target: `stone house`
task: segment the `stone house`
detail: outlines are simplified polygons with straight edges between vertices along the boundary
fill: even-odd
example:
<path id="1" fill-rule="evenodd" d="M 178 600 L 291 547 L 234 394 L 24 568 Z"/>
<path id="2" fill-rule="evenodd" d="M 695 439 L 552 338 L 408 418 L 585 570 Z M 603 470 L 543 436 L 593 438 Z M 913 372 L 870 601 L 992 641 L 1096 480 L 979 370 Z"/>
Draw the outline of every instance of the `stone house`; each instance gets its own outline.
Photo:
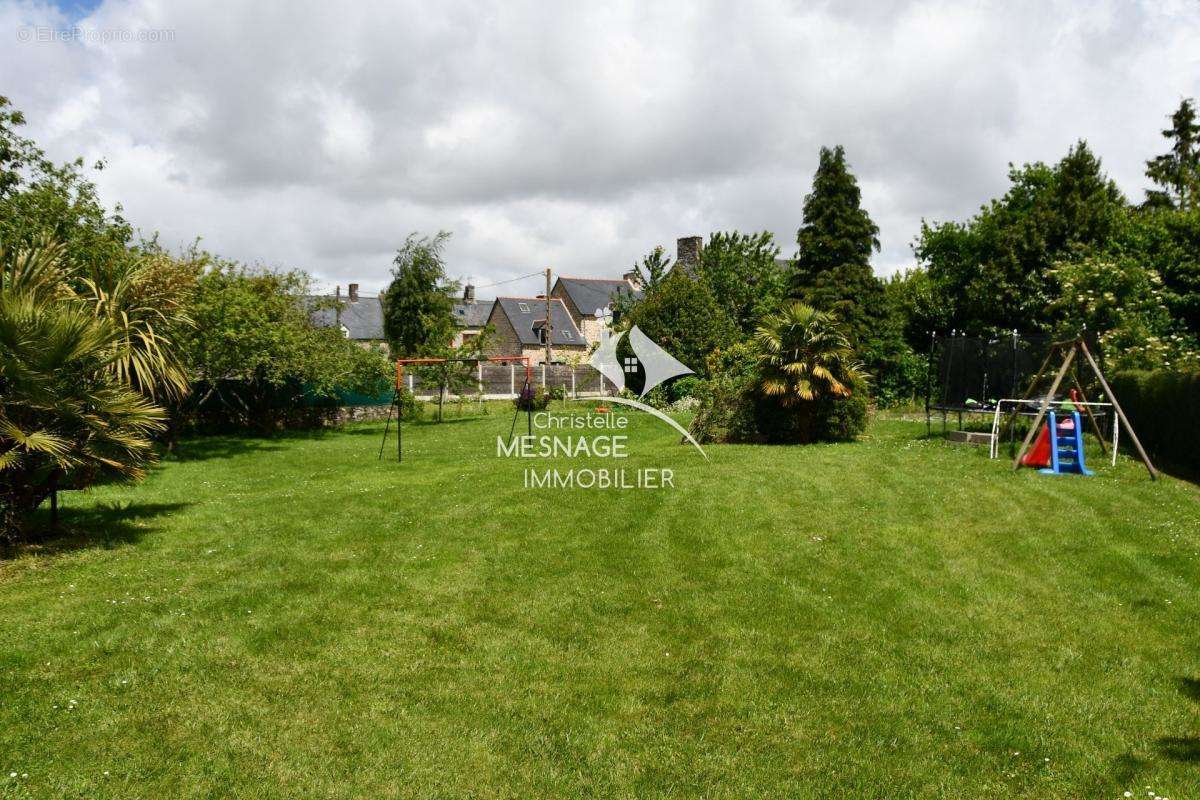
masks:
<path id="1" fill-rule="evenodd" d="M 545 334 L 546 302 L 544 297 L 498 297 L 493 303 L 485 324 L 494 329 L 485 351 L 488 356 L 515 355 L 529 356 L 535 365 L 545 361 Z M 590 347 L 561 299 L 553 299 L 551 304 L 552 324 L 552 348 L 555 363 L 584 358 Z"/>
<path id="2" fill-rule="evenodd" d="M 358 283 L 349 283 L 347 296 L 343 301 L 340 285 L 336 289 L 334 297 L 337 307 L 320 308 L 311 312 L 310 316 L 314 324 L 321 327 L 339 327 L 347 338 L 366 348 L 378 346 L 386 347 L 383 322 L 383 294 L 364 296 L 360 295 Z M 309 301 L 329 300 L 328 296 L 310 296 Z"/>
<path id="3" fill-rule="evenodd" d="M 556 280 L 550 295 L 564 304 L 571 318 L 589 345 L 594 345 L 600 341 L 603 323 L 596 317 L 596 311 L 609 308 L 621 294 L 639 299 L 642 293 L 636 282 L 636 273 L 628 272 L 620 279 L 604 279 L 561 277 Z"/>
<path id="4" fill-rule="evenodd" d="M 482 303 L 477 302 L 475 292 L 475 286 L 468 284 L 464 287 L 463 298 L 453 306 L 452 313 L 456 329 L 452 343 L 452 347 L 458 347 L 474 338 L 479 336 L 487 324 L 492 308 L 492 303 L 488 302 Z"/>

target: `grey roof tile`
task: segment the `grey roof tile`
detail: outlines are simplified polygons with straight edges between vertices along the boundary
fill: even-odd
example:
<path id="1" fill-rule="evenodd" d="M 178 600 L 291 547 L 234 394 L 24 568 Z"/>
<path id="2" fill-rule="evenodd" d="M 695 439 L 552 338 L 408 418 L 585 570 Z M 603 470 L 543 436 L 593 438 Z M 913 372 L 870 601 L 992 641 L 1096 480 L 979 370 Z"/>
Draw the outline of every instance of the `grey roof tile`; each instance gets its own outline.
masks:
<path id="1" fill-rule="evenodd" d="M 640 290 L 636 290 L 625 280 L 560 277 L 558 281 L 581 314 L 591 316 L 597 308 L 607 307 L 620 293 L 639 298 L 643 295 Z"/>
<path id="2" fill-rule="evenodd" d="M 500 297 L 494 302 L 507 317 L 513 326 L 522 345 L 537 345 L 541 343 L 534 324 L 545 320 L 545 300 L 540 298 L 512 297 Z M 587 344 L 572 320 L 563 302 L 557 298 L 552 302 L 553 345 L 578 346 Z"/>
<path id="3" fill-rule="evenodd" d="M 487 302 L 463 303 L 455 303 L 452 314 L 457 327 L 481 327 L 485 326 L 490 315 L 492 303 Z"/>
<path id="4" fill-rule="evenodd" d="M 384 339 L 382 302 L 378 296 L 360 296 L 356 303 L 343 299 L 340 314 L 340 322 L 348 330 L 350 340 L 380 340 Z M 314 324 L 323 327 L 331 327 L 335 325 L 339 316 L 335 308 L 321 308 L 310 313 Z M 331 299 L 327 296 L 316 296 L 308 298 L 312 302 Z"/>

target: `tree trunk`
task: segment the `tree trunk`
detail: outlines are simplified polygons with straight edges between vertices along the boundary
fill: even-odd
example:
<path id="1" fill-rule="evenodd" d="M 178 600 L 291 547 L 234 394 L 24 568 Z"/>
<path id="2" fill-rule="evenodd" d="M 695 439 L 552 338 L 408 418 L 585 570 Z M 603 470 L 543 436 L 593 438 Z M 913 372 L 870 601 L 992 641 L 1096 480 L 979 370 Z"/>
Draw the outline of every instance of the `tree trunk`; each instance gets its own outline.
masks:
<path id="1" fill-rule="evenodd" d="M 15 477 L 12 484 L 0 497 L 0 540 L 12 543 L 26 540 L 28 536 L 30 519 L 34 512 L 51 493 L 53 488 L 50 482 L 35 484 L 31 482 L 31 476 L 27 474 Z"/>

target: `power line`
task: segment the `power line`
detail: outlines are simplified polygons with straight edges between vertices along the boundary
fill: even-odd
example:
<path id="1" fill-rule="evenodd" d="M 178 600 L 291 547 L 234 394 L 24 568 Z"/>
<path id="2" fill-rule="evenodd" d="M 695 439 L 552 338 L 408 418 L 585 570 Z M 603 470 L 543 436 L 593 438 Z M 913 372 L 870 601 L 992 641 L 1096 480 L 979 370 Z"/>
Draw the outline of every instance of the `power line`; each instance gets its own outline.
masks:
<path id="1" fill-rule="evenodd" d="M 539 270 L 539 271 L 525 275 L 487 284 L 474 286 L 476 289 L 487 288 L 526 279 L 533 277 L 539 277 L 544 275 L 544 270 Z"/>

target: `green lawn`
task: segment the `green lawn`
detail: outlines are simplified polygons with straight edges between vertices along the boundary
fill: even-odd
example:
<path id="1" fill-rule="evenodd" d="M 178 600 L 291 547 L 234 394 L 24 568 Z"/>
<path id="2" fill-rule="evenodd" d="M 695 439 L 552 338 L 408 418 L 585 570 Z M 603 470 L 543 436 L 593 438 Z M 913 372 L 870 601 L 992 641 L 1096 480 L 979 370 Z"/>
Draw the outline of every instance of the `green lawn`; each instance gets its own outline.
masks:
<path id="1" fill-rule="evenodd" d="M 1120 798 L 1200 797 L 1200 491 L 1170 478 L 1155 484 L 1129 459 L 1091 479 L 1042 476 L 924 436 L 924 423 L 877 421 L 861 443 L 810 447 L 713 447 L 709 464 L 660 423 L 635 413 L 626 468 L 670 467 L 674 491 L 523 489 L 522 462 L 495 457 L 495 437 L 512 419 L 499 409 L 489 416 L 406 428 L 406 462 L 376 461 L 381 424 L 321 435 L 190 441 L 141 486 L 67 495 L 65 520 L 81 534 L 0 561 L 0 796 L 57 798 L 540 797 Z"/>

